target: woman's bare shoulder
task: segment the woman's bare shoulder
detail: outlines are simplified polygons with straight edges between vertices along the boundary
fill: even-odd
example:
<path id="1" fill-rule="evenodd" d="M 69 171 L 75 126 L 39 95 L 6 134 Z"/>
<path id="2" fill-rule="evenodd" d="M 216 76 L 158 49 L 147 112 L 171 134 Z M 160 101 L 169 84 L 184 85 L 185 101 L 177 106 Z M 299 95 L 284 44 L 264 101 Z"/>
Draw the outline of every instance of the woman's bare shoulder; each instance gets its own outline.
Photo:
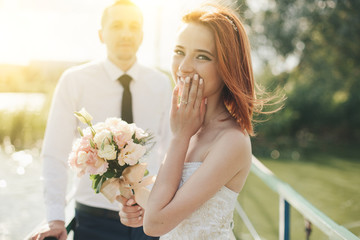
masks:
<path id="1" fill-rule="evenodd" d="M 223 174 L 226 179 L 225 182 L 227 183 L 242 170 L 248 170 L 251 164 L 252 154 L 250 136 L 243 131 L 238 127 L 233 125 L 229 125 L 223 128 L 222 128 L 211 147 L 204 161 L 209 166 L 219 175 Z M 237 187 L 232 187 L 238 191 L 241 189 Z"/>
<path id="2" fill-rule="evenodd" d="M 224 157 L 224 159 L 243 159 L 243 161 L 247 161 L 247 160 L 251 159 L 252 152 L 251 145 L 250 136 L 244 131 L 236 124 L 228 124 L 221 129 L 215 142 L 211 150 L 217 151 L 221 150 Z"/>
<path id="3" fill-rule="evenodd" d="M 219 134 L 219 141 L 223 141 L 227 142 L 231 141 L 234 145 L 237 145 L 250 144 L 250 137 L 246 132 L 246 131 L 241 129 L 241 127 L 234 121 L 232 121 L 224 125 Z"/>

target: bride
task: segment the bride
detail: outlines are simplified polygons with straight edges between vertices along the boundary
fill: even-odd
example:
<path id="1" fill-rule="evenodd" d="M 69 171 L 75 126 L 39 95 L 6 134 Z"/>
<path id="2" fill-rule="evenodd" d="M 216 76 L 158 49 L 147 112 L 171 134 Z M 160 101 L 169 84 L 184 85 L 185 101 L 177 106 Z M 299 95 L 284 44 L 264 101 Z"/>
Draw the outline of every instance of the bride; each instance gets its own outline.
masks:
<path id="1" fill-rule="evenodd" d="M 161 239 L 229 239 L 232 228 L 233 213 L 237 197 L 243 186 L 250 170 L 252 153 L 249 135 L 253 135 L 252 120 L 252 115 L 257 102 L 255 98 L 254 81 L 251 63 L 249 41 L 242 24 L 236 16 L 229 9 L 214 6 L 191 12 L 183 17 L 183 23 L 178 33 L 174 53 L 172 65 L 172 74 L 177 83 L 173 93 L 171 116 L 171 128 L 173 135 L 167 155 L 161 167 L 148 201 L 143 223 L 145 234 L 152 236 L 162 236 Z"/>
<path id="2" fill-rule="evenodd" d="M 253 112 L 261 112 L 261 103 L 267 100 L 256 100 L 255 84 L 251 65 L 250 44 L 243 25 L 234 13 L 229 9 L 217 6 L 209 6 L 186 14 L 177 35 L 172 64 L 172 73 L 176 83 L 173 93 L 171 116 L 172 139 L 167 153 L 149 197 L 145 212 L 141 209 L 128 214 L 125 206 L 120 213 L 122 221 L 131 225 L 143 224 L 145 233 L 151 236 L 161 236 L 160 239 L 229 239 L 232 229 L 233 213 L 238 196 L 244 185 L 250 169 L 252 155 L 250 137 L 253 133 L 252 120 Z"/>

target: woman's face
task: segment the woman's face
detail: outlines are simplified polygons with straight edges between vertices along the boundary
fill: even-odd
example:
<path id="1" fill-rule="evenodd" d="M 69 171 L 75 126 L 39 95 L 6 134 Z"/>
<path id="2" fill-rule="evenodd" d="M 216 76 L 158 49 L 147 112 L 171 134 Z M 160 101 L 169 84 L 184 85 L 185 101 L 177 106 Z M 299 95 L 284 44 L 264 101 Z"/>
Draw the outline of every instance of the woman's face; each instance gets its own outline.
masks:
<path id="1" fill-rule="evenodd" d="M 217 68 L 217 60 L 216 56 L 214 35 L 208 27 L 194 23 L 187 23 L 182 25 L 177 35 L 172 62 L 172 71 L 173 77 L 178 85 L 182 88 L 185 77 L 189 76 L 191 80 L 196 73 L 204 80 L 204 97 L 209 97 L 216 94 L 220 94 L 224 84 L 219 75 Z"/>

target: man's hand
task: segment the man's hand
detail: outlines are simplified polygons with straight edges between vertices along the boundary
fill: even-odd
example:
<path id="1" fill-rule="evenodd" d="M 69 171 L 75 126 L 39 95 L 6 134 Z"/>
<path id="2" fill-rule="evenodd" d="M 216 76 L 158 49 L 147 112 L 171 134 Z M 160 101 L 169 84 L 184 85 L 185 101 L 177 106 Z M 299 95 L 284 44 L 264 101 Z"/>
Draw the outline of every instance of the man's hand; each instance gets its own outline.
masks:
<path id="1" fill-rule="evenodd" d="M 66 230 L 64 221 L 56 220 L 50 222 L 31 237 L 31 240 L 42 240 L 46 237 L 50 237 L 51 236 L 55 237 L 59 240 L 66 240 L 67 238 L 67 232 Z"/>
<path id="2" fill-rule="evenodd" d="M 119 214 L 121 223 L 129 227 L 139 227 L 143 225 L 143 223 L 144 209 L 138 205 L 136 203 L 134 199 L 133 198 L 127 199 L 119 195 L 120 196 L 117 196 L 116 200 L 120 202 L 120 210 Z"/>

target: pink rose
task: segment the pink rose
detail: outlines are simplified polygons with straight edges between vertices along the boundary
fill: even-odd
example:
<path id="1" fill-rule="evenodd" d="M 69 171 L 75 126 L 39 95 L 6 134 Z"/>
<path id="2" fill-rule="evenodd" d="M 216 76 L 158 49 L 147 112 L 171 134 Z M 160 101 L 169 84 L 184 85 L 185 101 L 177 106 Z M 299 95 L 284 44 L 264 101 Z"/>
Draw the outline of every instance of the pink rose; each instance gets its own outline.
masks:
<path id="1" fill-rule="evenodd" d="M 108 168 L 108 162 L 98 156 L 97 150 L 92 150 L 94 151 L 89 152 L 87 156 L 87 160 L 86 163 L 87 167 L 86 169 L 88 173 L 93 174 L 100 174 L 100 175 L 106 172 Z"/>

